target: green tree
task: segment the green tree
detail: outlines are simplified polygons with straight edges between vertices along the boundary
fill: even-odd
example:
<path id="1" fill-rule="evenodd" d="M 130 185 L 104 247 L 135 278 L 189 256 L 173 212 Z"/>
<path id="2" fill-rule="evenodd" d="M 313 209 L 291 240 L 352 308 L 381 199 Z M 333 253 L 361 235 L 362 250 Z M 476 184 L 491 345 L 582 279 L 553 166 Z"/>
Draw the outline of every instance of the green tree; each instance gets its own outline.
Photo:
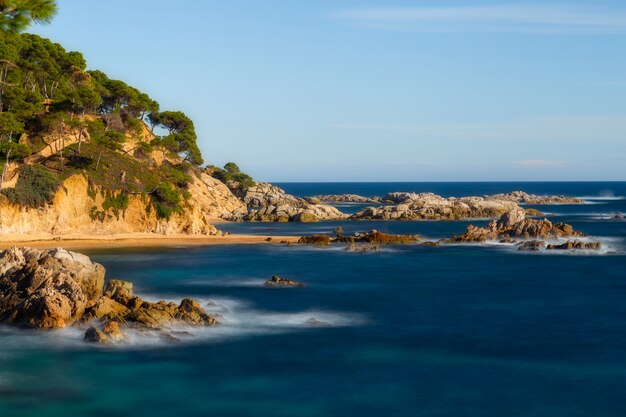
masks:
<path id="1" fill-rule="evenodd" d="M 48 23 L 55 14 L 57 9 L 55 0 L 0 0 L 0 30 L 5 30 L 18 32 L 23 30 L 29 26 L 32 22 L 41 23 Z"/>
<path id="2" fill-rule="evenodd" d="M 201 165 L 203 161 L 200 150 L 197 145 L 197 136 L 195 132 L 195 128 L 192 120 L 182 112 L 178 111 L 165 111 L 158 114 L 151 113 L 148 119 L 152 122 L 156 120 L 156 124 L 161 126 L 167 130 L 169 134 L 161 139 L 161 144 L 171 152 L 178 154 L 184 154 L 184 162 L 189 162 L 195 165 Z"/>

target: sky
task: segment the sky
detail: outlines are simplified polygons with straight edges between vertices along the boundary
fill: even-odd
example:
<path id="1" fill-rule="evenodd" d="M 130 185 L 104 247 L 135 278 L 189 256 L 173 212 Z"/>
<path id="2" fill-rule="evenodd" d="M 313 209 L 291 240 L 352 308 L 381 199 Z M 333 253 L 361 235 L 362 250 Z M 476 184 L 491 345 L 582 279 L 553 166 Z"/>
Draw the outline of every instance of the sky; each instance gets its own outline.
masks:
<path id="1" fill-rule="evenodd" d="M 67 49 L 82 51 L 91 69 L 99 69 L 144 91 L 159 102 L 162 110 L 182 110 L 194 120 L 205 162 L 218 166 L 232 160 L 256 179 L 267 181 L 476 181 L 626 180 L 626 4 L 623 0 L 515 1 L 433 0 L 429 1 L 355 0 L 278 1 L 274 0 L 179 0 L 175 2 L 160 0 L 58 0 L 59 12 L 50 25 L 30 27 L 28 31 L 53 39 Z"/>

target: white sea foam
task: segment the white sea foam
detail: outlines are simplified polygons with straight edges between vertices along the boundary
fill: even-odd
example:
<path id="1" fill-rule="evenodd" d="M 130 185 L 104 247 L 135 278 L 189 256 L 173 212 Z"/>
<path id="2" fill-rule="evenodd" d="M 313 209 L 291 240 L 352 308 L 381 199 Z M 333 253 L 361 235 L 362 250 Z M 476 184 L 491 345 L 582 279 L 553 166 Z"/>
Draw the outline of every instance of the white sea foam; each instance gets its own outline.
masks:
<path id="1" fill-rule="evenodd" d="M 212 287 L 222 287 L 226 288 L 237 287 L 263 287 L 265 282 L 268 279 L 258 278 L 222 278 L 217 280 L 199 280 L 201 279 L 191 280 L 186 282 L 187 285 L 195 286 Z"/>
<path id="2" fill-rule="evenodd" d="M 597 196 L 582 196 L 576 197 L 585 201 L 593 202 L 598 201 L 617 201 L 626 199 L 626 197 L 624 196 L 604 195 L 601 195 Z"/>

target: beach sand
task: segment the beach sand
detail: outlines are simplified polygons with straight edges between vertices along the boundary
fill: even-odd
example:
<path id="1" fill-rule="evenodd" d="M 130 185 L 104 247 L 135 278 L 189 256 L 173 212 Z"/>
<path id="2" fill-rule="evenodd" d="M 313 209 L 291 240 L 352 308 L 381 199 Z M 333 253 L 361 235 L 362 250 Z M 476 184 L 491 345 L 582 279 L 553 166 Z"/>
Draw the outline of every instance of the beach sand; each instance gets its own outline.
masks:
<path id="1" fill-rule="evenodd" d="M 14 246 L 24 246 L 40 248 L 49 248 L 62 247 L 68 249 L 128 248 L 155 247 L 190 246 L 224 245 L 231 244 L 265 244 L 285 242 L 294 243 L 298 242 L 299 236 L 270 236 L 231 234 L 221 236 L 170 235 L 152 234 L 148 233 L 142 234 L 135 233 L 131 234 L 123 234 L 96 236 L 88 235 L 74 235 L 56 236 L 44 235 L 40 236 L 32 235 L 8 235 L 0 236 L 0 249 L 5 249 Z"/>

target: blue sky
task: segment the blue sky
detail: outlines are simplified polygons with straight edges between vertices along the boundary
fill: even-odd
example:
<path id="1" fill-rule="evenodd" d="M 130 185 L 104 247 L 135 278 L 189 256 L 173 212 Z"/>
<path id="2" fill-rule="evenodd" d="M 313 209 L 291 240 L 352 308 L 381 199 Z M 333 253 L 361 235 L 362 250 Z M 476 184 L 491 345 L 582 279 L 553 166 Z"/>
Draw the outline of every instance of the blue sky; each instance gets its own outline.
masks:
<path id="1" fill-rule="evenodd" d="M 59 0 L 59 13 L 50 25 L 32 27 L 30 31 L 50 38 L 84 54 L 91 68 L 98 68 L 141 89 L 160 102 L 162 109 L 182 110 L 194 119 L 205 161 L 218 165 L 233 160 L 256 178 L 269 181 L 444 181 L 467 180 L 626 180 L 626 2 L 620 1 L 423 1 L 345 1 L 231 0 L 227 1 L 165 0 Z"/>

